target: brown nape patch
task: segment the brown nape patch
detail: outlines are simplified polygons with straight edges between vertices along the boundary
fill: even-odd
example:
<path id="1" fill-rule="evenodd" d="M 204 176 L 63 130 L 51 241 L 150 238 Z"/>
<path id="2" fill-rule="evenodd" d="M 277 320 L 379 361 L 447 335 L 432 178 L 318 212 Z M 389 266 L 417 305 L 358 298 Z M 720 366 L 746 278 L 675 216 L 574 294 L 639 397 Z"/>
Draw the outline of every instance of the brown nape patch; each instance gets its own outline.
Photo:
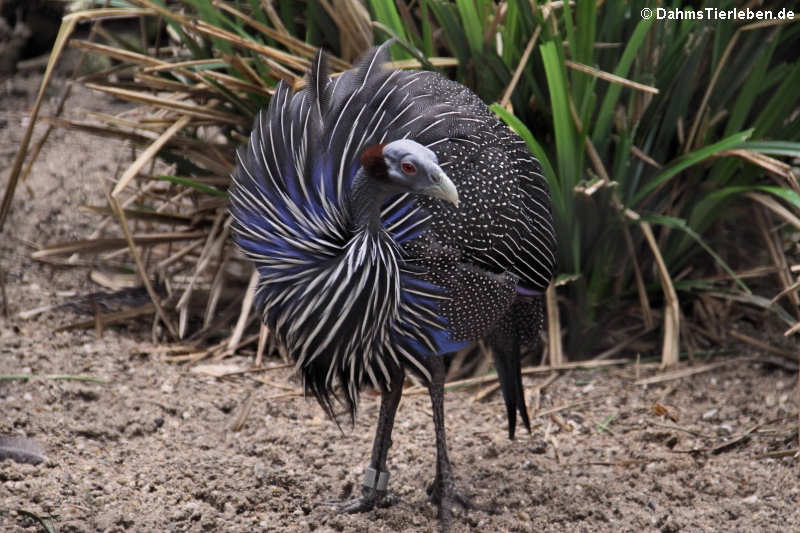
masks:
<path id="1" fill-rule="evenodd" d="M 386 179 L 388 174 L 388 169 L 383 154 L 383 148 L 384 144 L 376 144 L 368 147 L 363 151 L 360 157 L 361 164 L 367 174 L 368 175 L 376 179 Z"/>

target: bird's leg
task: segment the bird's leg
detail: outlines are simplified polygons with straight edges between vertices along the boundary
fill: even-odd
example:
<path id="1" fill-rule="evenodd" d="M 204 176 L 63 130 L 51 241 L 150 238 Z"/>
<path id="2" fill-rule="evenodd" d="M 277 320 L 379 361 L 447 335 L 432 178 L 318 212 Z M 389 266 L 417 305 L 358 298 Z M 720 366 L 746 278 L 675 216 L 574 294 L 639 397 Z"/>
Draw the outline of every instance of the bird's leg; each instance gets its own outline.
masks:
<path id="1" fill-rule="evenodd" d="M 447 451 L 444 416 L 444 388 L 445 370 L 443 358 L 435 356 L 430 358 L 431 379 L 429 390 L 431 399 L 435 432 L 437 457 L 436 464 L 436 477 L 427 490 L 432 502 L 438 506 L 438 515 L 442 523 L 442 528 L 446 529 L 452 517 L 453 505 L 458 504 L 467 509 L 476 507 L 468 498 L 462 495 L 457 491 Z"/>
<path id="2" fill-rule="evenodd" d="M 366 512 L 376 507 L 386 507 L 396 502 L 394 495 L 390 495 L 387 489 L 389 475 L 386 464 L 389 449 L 392 443 L 391 438 L 395 415 L 401 397 L 404 378 L 404 374 L 402 370 L 392 379 L 390 391 L 382 392 L 380 410 L 370 463 L 365 471 L 361 497 L 348 501 L 335 504 L 337 512 L 352 513 Z"/>

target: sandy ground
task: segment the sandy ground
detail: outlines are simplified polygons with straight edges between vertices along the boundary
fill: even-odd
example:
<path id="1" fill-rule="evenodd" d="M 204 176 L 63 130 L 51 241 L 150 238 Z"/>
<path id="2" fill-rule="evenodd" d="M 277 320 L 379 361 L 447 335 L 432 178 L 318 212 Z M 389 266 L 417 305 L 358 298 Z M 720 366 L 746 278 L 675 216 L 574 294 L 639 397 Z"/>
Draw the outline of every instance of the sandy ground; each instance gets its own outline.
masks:
<path id="1" fill-rule="evenodd" d="M 32 245 L 88 236 L 96 219 L 76 207 L 103 201 L 101 176 L 109 176 L 130 152 L 122 143 L 56 130 L 29 179 L 18 191 L 12 214 L 0 239 L 0 266 L 6 273 L 9 317 L 0 320 L 0 375 L 89 375 L 105 382 L 51 379 L 0 380 L 0 432 L 30 437 L 42 444 L 49 459 L 36 466 L 0 461 L 0 531 L 45 531 L 31 512 L 62 532 L 105 531 L 337 531 L 437 531 L 436 511 L 426 500 L 424 488 L 434 475 L 433 425 L 427 395 L 405 395 L 400 407 L 389 462 L 392 488 L 402 500 L 396 506 L 359 515 L 330 515 L 314 503 L 356 495 L 368 457 L 379 399 L 366 393 L 355 425 L 336 429 L 313 401 L 284 394 L 297 386 L 285 368 L 265 374 L 266 386 L 248 375 L 219 379 L 190 372 L 188 368 L 162 361 L 149 341 L 149 328 L 108 330 L 98 339 L 93 330 L 53 333 L 53 329 L 77 318 L 69 312 L 45 313 L 25 322 L 16 316 L 19 311 L 60 302 L 69 294 L 95 292 L 84 268 L 57 268 L 30 260 Z M 635 365 L 568 372 L 529 399 L 534 431 L 509 442 L 502 399 L 496 394 L 483 403 L 471 400 L 476 390 L 449 391 L 446 406 L 451 456 L 462 489 L 496 512 L 458 511 L 451 531 L 662 531 L 800 531 L 800 489 L 796 458 L 774 454 L 797 447 L 794 374 L 751 358 L 759 354 L 746 350 L 713 359 L 729 363 L 709 372 L 647 386 L 637 385 Z M 22 76 L 0 84 L 0 188 L 4 182 L 39 80 Z M 79 90 L 71 101 L 69 116 L 89 109 L 120 110 L 120 106 Z M 248 397 L 253 405 L 242 431 L 231 430 Z M 530 392 L 547 376 L 529 376 L 524 383 Z M 655 403 L 664 406 L 674 420 L 654 412 Z M 251 361 L 237 357 L 226 362 L 246 367 Z M 642 367 L 640 377 L 658 374 L 655 368 Z M 547 411 L 561 406 L 555 418 Z"/>

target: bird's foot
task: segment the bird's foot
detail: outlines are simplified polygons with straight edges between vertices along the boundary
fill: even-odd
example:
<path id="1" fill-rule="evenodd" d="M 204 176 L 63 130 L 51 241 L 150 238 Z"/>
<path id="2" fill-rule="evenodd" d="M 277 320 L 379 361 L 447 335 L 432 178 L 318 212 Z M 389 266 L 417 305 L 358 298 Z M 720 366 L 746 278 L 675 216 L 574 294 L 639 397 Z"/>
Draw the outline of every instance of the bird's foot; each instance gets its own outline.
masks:
<path id="1" fill-rule="evenodd" d="M 322 502 L 318 505 L 326 505 L 334 508 L 329 512 L 336 513 L 360 513 L 370 511 L 376 507 L 383 508 L 393 505 L 399 501 L 399 497 L 387 490 L 389 475 L 388 471 L 380 471 L 368 466 L 365 470 L 365 475 L 361 497 L 352 500 L 340 502 Z"/>
<path id="2" fill-rule="evenodd" d="M 367 512 L 377 507 L 382 508 L 390 507 L 400 501 L 398 496 L 391 492 L 383 490 L 380 491 L 373 488 L 363 487 L 362 492 L 362 496 L 351 500 L 341 501 L 330 501 L 320 502 L 316 505 L 331 507 L 330 513 L 336 513 L 351 514 Z"/>
<path id="3" fill-rule="evenodd" d="M 453 510 L 456 505 L 460 505 L 463 509 L 470 510 L 474 509 L 489 512 L 493 512 L 491 508 L 474 503 L 470 498 L 464 495 L 457 489 L 454 478 L 450 473 L 443 475 L 437 475 L 436 479 L 428 486 L 427 491 L 432 503 L 438 507 L 438 517 L 441 522 L 441 531 L 447 531 L 453 516 Z"/>

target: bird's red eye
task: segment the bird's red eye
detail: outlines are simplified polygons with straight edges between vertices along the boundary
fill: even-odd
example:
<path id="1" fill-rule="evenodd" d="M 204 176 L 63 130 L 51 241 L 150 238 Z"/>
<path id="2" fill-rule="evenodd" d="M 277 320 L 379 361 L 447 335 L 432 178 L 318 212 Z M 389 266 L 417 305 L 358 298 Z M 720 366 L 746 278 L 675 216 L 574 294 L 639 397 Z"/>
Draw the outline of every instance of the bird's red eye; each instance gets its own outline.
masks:
<path id="1" fill-rule="evenodd" d="M 416 172 L 416 168 L 412 163 L 408 162 L 402 162 L 401 167 L 402 171 L 407 174 L 413 174 Z"/>

